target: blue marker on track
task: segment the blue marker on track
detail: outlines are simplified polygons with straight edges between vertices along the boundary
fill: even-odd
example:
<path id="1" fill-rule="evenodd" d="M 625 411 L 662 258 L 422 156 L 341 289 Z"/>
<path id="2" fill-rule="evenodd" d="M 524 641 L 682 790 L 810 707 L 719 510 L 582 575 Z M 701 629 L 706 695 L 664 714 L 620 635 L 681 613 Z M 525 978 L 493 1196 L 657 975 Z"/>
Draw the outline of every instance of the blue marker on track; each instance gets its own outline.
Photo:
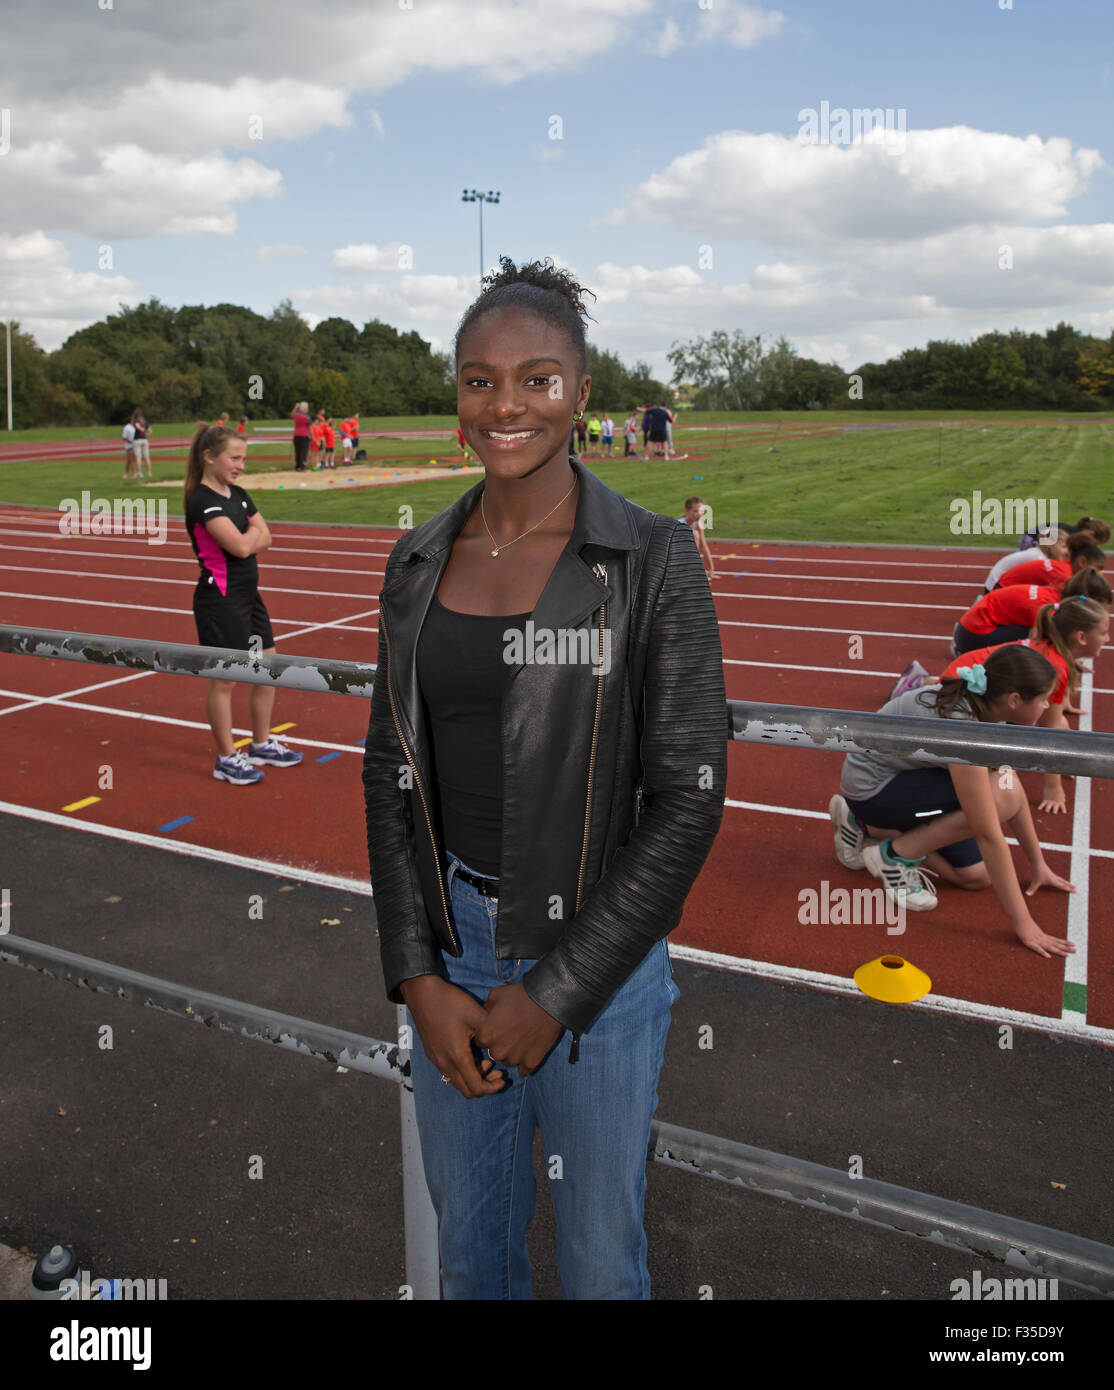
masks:
<path id="1" fill-rule="evenodd" d="M 315 761 L 319 763 L 324 763 L 336 758 L 341 755 L 339 751 L 333 751 L 317 758 Z"/>
<path id="2" fill-rule="evenodd" d="M 194 820 L 193 816 L 184 816 L 159 827 L 157 833 L 165 834 L 171 832 L 185 824 Z"/>

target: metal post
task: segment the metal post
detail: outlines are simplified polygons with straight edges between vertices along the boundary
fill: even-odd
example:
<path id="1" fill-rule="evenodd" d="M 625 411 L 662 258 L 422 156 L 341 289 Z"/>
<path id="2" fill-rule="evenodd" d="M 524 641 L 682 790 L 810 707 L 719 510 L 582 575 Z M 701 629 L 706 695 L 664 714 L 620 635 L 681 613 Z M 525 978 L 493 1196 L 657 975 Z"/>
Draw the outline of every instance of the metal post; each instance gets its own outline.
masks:
<path id="1" fill-rule="evenodd" d="M 12 375 L 12 351 L 11 318 L 6 322 L 6 376 L 7 398 L 7 428 L 9 432 L 13 429 Z"/>
<path id="2" fill-rule="evenodd" d="M 483 200 L 481 197 L 478 202 L 479 212 L 480 263 L 480 278 L 482 283 L 484 272 L 483 233 Z"/>
<path id="3" fill-rule="evenodd" d="M 425 1179 L 412 1083 L 405 1079 L 400 1087 L 400 1114 L 401 1122 L 406 1278 L 414 1300 L 435 1301 L 440 1299 L 438 1222 Z M 410 1052 L 400 1045 L 406 1037 L 404 1029 L 408 1026 L 405 1005 L 397 1005 L 400 1064 L 409 1072 Z"/>

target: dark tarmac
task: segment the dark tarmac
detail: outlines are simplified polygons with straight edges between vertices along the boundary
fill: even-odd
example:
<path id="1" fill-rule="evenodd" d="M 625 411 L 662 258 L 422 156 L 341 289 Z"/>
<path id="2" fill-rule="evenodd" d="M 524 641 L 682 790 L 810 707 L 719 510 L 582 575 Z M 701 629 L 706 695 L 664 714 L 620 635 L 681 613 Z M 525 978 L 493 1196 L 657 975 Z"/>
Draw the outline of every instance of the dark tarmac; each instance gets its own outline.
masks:
<path id="1" fill-rule="evenodd" d="M 398 1095 L 393 1085 L 0 963 L 0 1126 L 4 1138 L 0 1242 L 40 1252 L 58 1240 L 74 1245 L 94 1276 L 165 1278 L 171 1300 L 396 1300 L 405 1281 Z M 1110 1151 L 1114 1050 L 1014 1029 L 1012 1050 L 1000 1049 L 998 1027 L 781 985 L 675 961 L 679 989 L 660 1088 L 659 1119 L 845 1170 L 860 1154 L 864 1175 L 1114 1244 Z M 11 933 L 381 1039 L 395 1037 L 395 1010 L 383 994 L 371 899 L 232 868 L 6 816 L 0 819 L 0 881 L 10 892 Z M 650 1163 L 645 1217 L 655 1300 L 950 1301 L 952 1279 L 1013 1274 L 993 1262 Z M 540 1202 L 530 1238 L 538 1300 L 560 1300 L 544 1162 L 535 1147 Z M 1060 1281 L 1059 1300 L 1099 1300 Z M 111 1051 L 97 1046 L 105 1024 L 114 1030 Z M 253 894 L 263 898 L 262 919 L 248 916 Z M 745 903 L 740 903 L 740 954 L 745 954 Z M 248 1177 L 254 1155 L 262 1159 L 262 1177 Z"/>

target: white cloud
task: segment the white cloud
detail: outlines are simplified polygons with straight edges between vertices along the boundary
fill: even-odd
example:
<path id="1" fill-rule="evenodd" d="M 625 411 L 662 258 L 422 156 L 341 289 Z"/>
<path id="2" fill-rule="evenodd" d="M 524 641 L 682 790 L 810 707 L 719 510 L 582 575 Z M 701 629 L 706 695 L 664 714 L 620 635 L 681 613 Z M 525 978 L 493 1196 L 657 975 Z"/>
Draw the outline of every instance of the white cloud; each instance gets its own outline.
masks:
<path id="1" fill-rule="evenodd" d="M 377 317 L 405 331 L 415 329 L 428 338 L 431 332 L 437 332 L 439 340 L 451 337 L 456 323 L 477 294 L 478 284 L 475 276 L 421 275 L 412 273 L 393 277 L 390 281 L 324 285 L 293 291 L 292 298 L 300 312 L 324 318 L 334 315 L 345 317 L 359 325 Z"/>
<path id="2" fill-rule="evenodd" d="M 153 153 L 134 143 L 101 150 L 84 168 L 75 150 L 55 140 L 27 146 L 14 146 L 4 160 L 5 222 L 9 230 L 20 231 L 44 227 L 91 236 L 99 240 L 159 235 L 233 234 L 238 222 L 230 204 L 252 198 L 277 196 L 281 188 L 281 174 L 245 157 L 230 159 L 216 153 L 197 157 Z"/>
<path id="3" fill-rule="evenodd" d="M 379 247 L 374 244 L 351 244 L 333 251 L 330 263 L 333 268 L 348 271 L 396 271 L 412 269 L 413 248 L 407 244 L 395 242 Z"/>
<path id="4" fill-rule="evenodd" d="M 248 254 L 247 259 L 254 261 L 263 261 L 288 256 L 306 254 L 306 247 L 298 244 L 277 244 L 273 245 L 266 245 Z"/>
<path id="5" fill-rule="evenodd" d="M 69 263 L 69 254 L 63 244 L 38 231 L 19 236 L 0 235 L 0 318 L 15 318 L 33 335 L 41 348 L 52 350 L 78 329 L 119 310 L 123 305 L 139 303 L 142 297 L 136 282 L 121 275 L 75 271 Z"/>
<path id="6" fill-rule="evenodd" d="M 1066 138 L 1019 137 L 961 127 L 906 132 L 903 152 L 889 153 L 881 130 L 852 146 L 800 144 L 799 140 L 773 133 L 724 132 L 711 136 L 702 147 L 677 157 L 665 170 L 644 182 L 626 205 L 603 219 L 616 226 L 649 219 L 696 231 L 706 240 L 714 234 L 736 241 L 775 243 L 783 247 L 815 247 L 842 241 L 887 242 L 910 239 L 976 224 L 1041 221 L 1065 215 L 1068 202 L 1086 189 L 1088 176 L 1105 165 L 1096 150 L 1074 149 Z"/>

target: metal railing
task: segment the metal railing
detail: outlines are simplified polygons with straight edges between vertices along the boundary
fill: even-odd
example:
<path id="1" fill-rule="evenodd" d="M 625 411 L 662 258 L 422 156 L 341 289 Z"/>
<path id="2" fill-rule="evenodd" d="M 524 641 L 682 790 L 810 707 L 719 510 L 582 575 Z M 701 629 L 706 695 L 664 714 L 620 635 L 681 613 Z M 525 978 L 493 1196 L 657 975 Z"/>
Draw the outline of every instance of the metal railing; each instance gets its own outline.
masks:
<path id="1" fill-rule="evenodd" d="M 664 1164 L 849 1217 L 1017 1267 L 1025 1273 L 1057 1277 L 1092 1292 L 1114 1296 L 1114 1247 L 872 1179 L 851 1179 L 848 1173 L 654 1120 L 649 1155 Z M 418 1300 L 440 1297 L 436 1217 L 425 1185 L 407 1053 L 399 1044 L 373 1039 L 147 975 L 16 936 L 0 936 L 0 959 L 88 988 L 399 1083 L 400 1087 L 407 1283 Z M 878 751 L 990 766 L 1104 777 L 1114 777 L 1114 736 L 983 724 L 955 723 L 764 703 L 728 701 L 725 735 L 730 739 L 835 752 Z M 375 665 L 247 653 L 240 651 L 0 625 L 0 652 L 371 698 Z M 405 1009 L 398 1005 L 398 1026 L 405 1025 Z"/>
<path id="2" fill-rule="evenodd" d="M 727 704 L 726 735 L 730 740 L 809 748 L 828 752 L 878 751 L 905 757 L 929 756 L 934 760 L 1092 777 L 1114 778 L 1114 735 L 970 721 L 932 721 L 866 712 L 729 700 Z M 0 653 L 18 654 L 124 668 L 257 684 L 269 683 L 276 689 L 344 694 L 370 700 L 376 668 L 373 664 L 251 653 L 236 650 L 0 625 Z"/>

